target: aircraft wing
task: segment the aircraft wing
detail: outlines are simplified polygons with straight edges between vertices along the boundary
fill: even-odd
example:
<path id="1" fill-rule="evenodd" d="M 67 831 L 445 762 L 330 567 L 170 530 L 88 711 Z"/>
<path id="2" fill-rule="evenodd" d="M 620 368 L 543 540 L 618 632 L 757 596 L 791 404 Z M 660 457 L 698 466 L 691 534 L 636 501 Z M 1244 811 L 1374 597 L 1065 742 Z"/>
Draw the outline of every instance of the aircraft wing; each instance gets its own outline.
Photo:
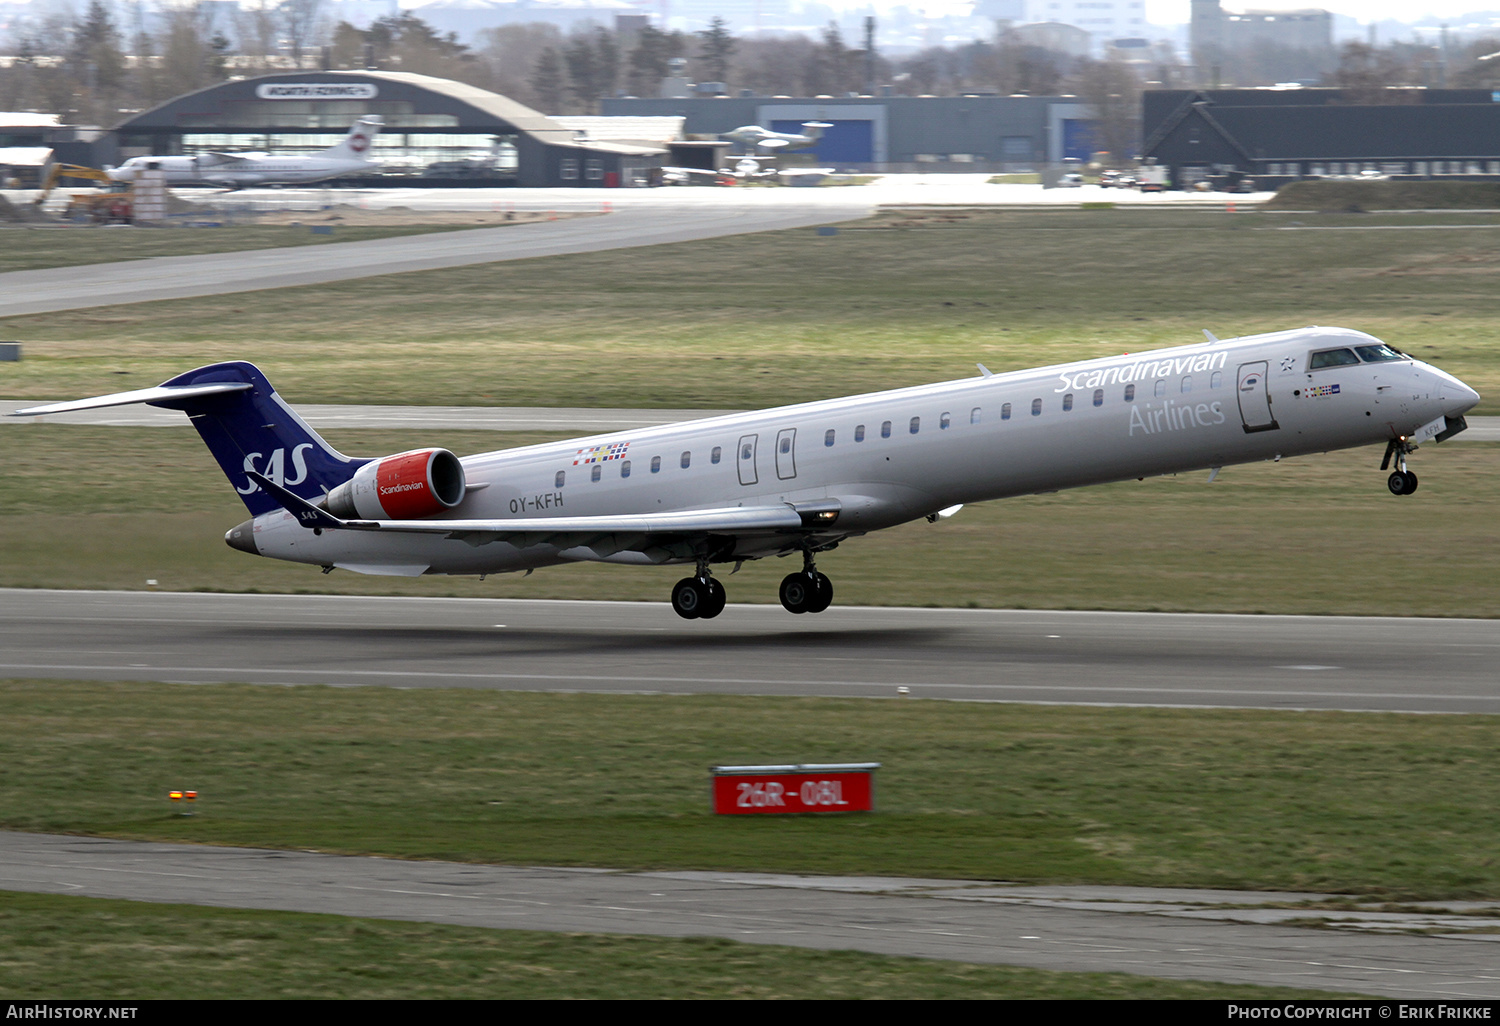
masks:
<path id="1" fill-rule="evenodd" d="M 718 535 L 757 535 L 789 533 L 828 528 L 837 520 L 841 506 L 836 500 L 802 503 L 641 514 L 484 520 L 343 520 L 254 471 L 246 475 L 275 499 L 306 528 L 417 534 L 436 534 L 480 544 L 486 541 L 505 540 L 522 545 L 545 543 L 569 548 L 578 547 L 615 552 L 659 544 L 671 537 Z"/>

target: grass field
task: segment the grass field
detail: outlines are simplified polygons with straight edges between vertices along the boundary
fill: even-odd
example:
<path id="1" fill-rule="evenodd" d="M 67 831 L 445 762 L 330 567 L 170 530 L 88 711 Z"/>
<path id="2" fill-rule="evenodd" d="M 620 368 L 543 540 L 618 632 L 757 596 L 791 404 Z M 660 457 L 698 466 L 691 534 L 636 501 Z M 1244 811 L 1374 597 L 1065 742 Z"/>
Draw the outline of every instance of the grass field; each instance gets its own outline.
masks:
<path id="1" fill-rule="evenodd" d="M 1380 899 L 1465 898 L 1500 900 L 1500 828 L 1485 798 L 1500 789 L 1500 718 L 1236 710 L 1119 709 L 940 702 L 528 693 L 472 690 L 0 682 L 8 729 L 0 739 L 0 824 L 13 829 L 509 864 L 668 868 L 1323 891 Z M 877 761 L 877 813 L 826 817 L 717 817 L 708 812 L 708 767 L 713 764 Z M 172 787 L 199 791 L 195 817 L 176 816 L 165 796 Z"/>
<path id="2" fill-rule="evenodd" d="M 803 700 L 795 718 L 754 699 L 40 683 L 0 683 L 0 823 L 10 828 L 542 864 L 703 867 L 1332 890 L 1387 900 L 1463 896 L 1500 901 L 1499 846 L 1486 798 L 1500 782 L 1495 718 L 1051 708 Z M 0 396 L 56 399 L 144 386 L 213 359 L 252 358 L 290 401 L 745 408 L 947 378 L 1117 352 L 1320 322 L 1367 329 L 1494 394 L 1500 387 L 1500 352 L 1491 340 L 1500 267 L 1500 215 L 1291 215 L 1120 211 L 888 213 L 826 239 L 796 231 L 268 292 L 3 320 L 0 335 L 26 343 L 26 362 L 0 365 Z M 1455 442 L 1416 455 L 1423 490 L 1408 500 L 1387 495 L 1376 449 L 1227 469 L 1218 482 L 1169 477 L 967 508 L 955 518 L 858 539 L 819 560 L 845 603 L 1500 616 L 1499 446 Z M 269 562 L 226 549 L 221 534 L 247 514 L 192 431 L 17 425 L 0 431 L 0 585 L 307 591 L 662 599 L 680 571 L 581 566 L 488 580 L 367 578 Z M 361 976 L 360 996 L 412 994 L 383 987 L 379 958 L 415 959 L 481 942 L 437 937 L 441 928 L 263 919 L 169 911 L 153 926 L 110 908 L 4 897 L 0 928 L 46 941 L 0 969 L 41 981 L 37 955 L 100 944 L 92 981 L 113 995 L 143 950 L 177 960 L 218 941 L 295 994 L 305 977 L 272 934 L 338 954 L 317 987 Z M 882 760 L 879 815 L 718 823 L 703 807 L 708 764 L 770 760 Z M 507 974 L 559 979 L 533 942 L 590 968 L 578 991 L 631 976 L 639 959 L 692 959 L 691 944 L 577 939 L 603 953 L 595 964 L 561 938 L 524 939 Z M 463 453 L 537 440 L 537 435 L 330 432 L 344 451 L 373 454 L 438 443 Z M 754 563 L 728 582 L 733 600 L 772 602 L 785 561 Z M 199 817 L 172 818 L 161 796 L 174 785 L 204 793 Z M 734 986 L 694 968 L 674 993 L 740 994 Z M 947 966 L 936 993 L 985 995 L 967 968 Z M 473 963 L 447 955 L 464 987 L 485 982 L 492 939 Z M 557 788 L 558 765 L 598 785 L 581 799 Z M 125 954 L 120 925 L 155 939 Z M 1069 976 L 1061 994 L 1099 993 Z"/>
<path id="3" fill-rule="evenodd" d="M 709 938 L 677 939 L 542 933 L 292 913 L 205 908 L 0 892 L 0 995 L 23 999 L 105 997 L 115 1001 L 211 999 L 726 999 L 1301 999 L 1336 996 L 1301 990 L 1161 980 L 1123 974 L 1067 973 L 747 944 Z"/>
<path id="4" fill-rule="evenodd" d="M 1491 342 L 1500 267 L 1500 214 L 1303 215 L 1119 209 L 1095 211 L 893 211 L 821 238 L 808 228 L 633 250 L 502 263 L 232 296 L 112 307 L 0 320 L 0 336 L 25 343 L 25 362 L 0 365 L 0 397 L 60 398 L 144 386 L 214 359 L 253 359 L 291 402 L 752 408 L 971 375 L 978 360 L 996 371 L 1200 341 L 1203 327 L 1221 337 L 1319 323 L 1366 329 L 1461 377 L 1492 398 L 1500 389 L 1500 352 Z M 1408 225 L 1485 223 L 1488 227 L 1404 231 Z"/>

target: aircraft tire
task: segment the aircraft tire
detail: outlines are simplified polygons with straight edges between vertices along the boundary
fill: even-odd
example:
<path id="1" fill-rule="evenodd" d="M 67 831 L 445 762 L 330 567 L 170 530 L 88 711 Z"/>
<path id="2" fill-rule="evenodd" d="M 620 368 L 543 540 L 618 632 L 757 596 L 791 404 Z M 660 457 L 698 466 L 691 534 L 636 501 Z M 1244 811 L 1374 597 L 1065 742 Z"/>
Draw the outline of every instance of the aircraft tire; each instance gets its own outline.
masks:
<path id="1" fill-rule="evenodd" d="M 711 619 L 718 616 L 724 609 L 727 602 L 727 592 L 724 586 L 717 580 L 711 578 L 706 582 L 707 600 L 699 616 L 704 619 Z"/>
<path id="2" fill-rule="evenodd" d="M 674 586 L 671 597 L 672 608 L 683 619 L 694 619 L 702 616 L 710 601 L 710 595 L 707 588 L 695 578 L 684 578 Z"/>
<path id="3" fill-rule="evenodd" d="M 1409 471 L 1395 471 L 1388 477 L 1388 488 L 1394 496 L 1409 495 L 1417 489 L 1417 479 L 1415 474 Z"/>
<path id="4" fill-rule="evenodd" d="M 783 578 L 779 591 L 780 600 L 784 608 L 791 613 L 798 614 L 808 612 L 816 594 L 813 587 L 813 583 L 805 573 L 792 573 Z"/>
<path id="5" fill-rule="evenodd" d="M 819 613 L 827 609 L 831 603 L 833 594 L 831 580 L 825 575 L 816 571 L 811 575 L 814 579 L 815 588 L 812 599 L 808 607 L 808 612 Z"/>

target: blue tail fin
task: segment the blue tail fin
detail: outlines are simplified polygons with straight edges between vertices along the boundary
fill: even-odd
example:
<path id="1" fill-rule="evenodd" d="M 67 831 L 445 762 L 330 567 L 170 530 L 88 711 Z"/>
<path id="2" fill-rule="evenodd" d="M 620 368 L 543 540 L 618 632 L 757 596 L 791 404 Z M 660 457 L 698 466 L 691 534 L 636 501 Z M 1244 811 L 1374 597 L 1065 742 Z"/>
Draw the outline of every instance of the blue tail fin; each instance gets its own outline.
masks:
<path id="1" fill-rule="evenodd" d="M 227 393 L 149 401 L 148 405 L 185 411 L 253 516 L 283 508 L 246 475 L 251 470 L 305 498 L 314 501 L 348 479 L 368 460 L 347 457 L 331 447 L 279 397 L 261 371 L 249 362 L 218 363 L 192 370 L 163 383 L 164 388 L 226 382 L 249 383 L 251 388 Z"/>

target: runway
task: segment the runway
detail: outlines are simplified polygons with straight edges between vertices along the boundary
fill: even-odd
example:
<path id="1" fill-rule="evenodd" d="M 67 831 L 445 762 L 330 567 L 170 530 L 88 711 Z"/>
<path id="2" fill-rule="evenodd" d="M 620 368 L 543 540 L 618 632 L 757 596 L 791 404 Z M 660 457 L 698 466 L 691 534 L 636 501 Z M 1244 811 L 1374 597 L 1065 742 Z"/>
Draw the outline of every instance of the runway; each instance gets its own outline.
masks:
<path id="1" fill-rule="evenodd" d="M 1270 906 L 1317 895 L 1105 887 L 1018 887 L 990 882 L 820 877 L 704 872 L 621 873 L 597 870 L 486 866 L 0 832 L 0 889 L 234 908 L 279 909 L 496 928 L 667 936 L 714 936 L 740 941 L 1074 971 L 1120 971 L 1165 978 L 1288 986 L 1415 999 L 1500 1000 L 1497 948 L 1473 933 L 1467 939 L 1367 933 L 1375 913 L 1357 929 L 1315 930 L 1276 925 L 1279 918 L 1318 918 L 1318 913 Z M 1494 920 L 1463 920 L 1435 909 L 1431 914 L 1388 915 L 1381 928 L 1455 930 L 1494 926 Z"/>
<path id="2" fill-rule="evenodd" d="M 607 215 L 315 246 L 147 259 L 0 274 L 0 318 L 119 304 L 194 297 L 334 282 L 372 276 L 574 253 L 595 252 L 814 225 L 866 216 L 874 208 L 869 204 L 826 204 L 814 198 L 795 202 L 629 206 Z M 601 199 L 591 199 L 596 211 Z"/>
<path id="3" fill-rule="evenodd" d="M 682 621 L 661 603 L 0 590 L 0 676 L 64 679 L 301 684 L 884 698 L 930 699 L 1208 708 L 1325 709 L 1435 713 L 1500 713 L 1494 666 L 1500 651 L 1500 620 L 1311 617 L 835 607 L 820 615 L 792 616 L 776 605 L 733 604 L 713 621 Z"/>

